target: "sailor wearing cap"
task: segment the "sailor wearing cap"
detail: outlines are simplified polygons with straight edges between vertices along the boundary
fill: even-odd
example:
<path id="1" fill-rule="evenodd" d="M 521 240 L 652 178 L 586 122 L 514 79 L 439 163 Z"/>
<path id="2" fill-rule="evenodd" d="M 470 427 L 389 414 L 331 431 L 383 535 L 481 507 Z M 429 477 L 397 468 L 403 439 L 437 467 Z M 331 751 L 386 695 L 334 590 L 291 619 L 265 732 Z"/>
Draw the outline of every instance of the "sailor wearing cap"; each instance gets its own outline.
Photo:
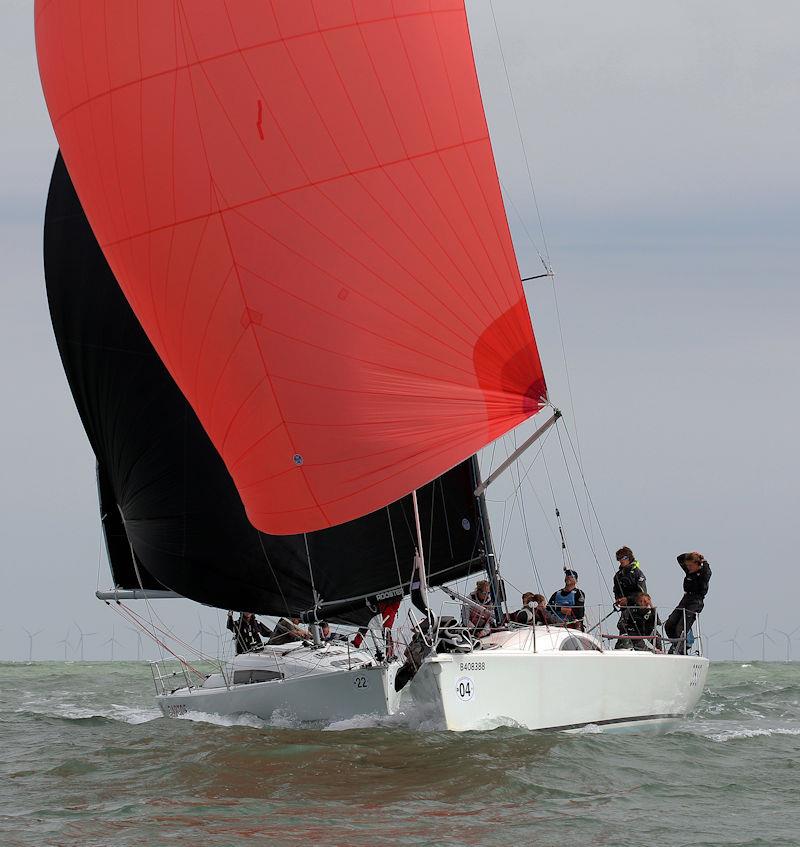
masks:
<path id="1" fill-rule="evenodd" d="M 565 584 L 563 588 L 558 590 L 553 594 L 548 602 L 548 610 L 564 625 L 583 630 L 584 626 L 585 602 L 584 592 L 577 588 L 577 581 L 578 575 L 575 570 L 565 569 Z"/>

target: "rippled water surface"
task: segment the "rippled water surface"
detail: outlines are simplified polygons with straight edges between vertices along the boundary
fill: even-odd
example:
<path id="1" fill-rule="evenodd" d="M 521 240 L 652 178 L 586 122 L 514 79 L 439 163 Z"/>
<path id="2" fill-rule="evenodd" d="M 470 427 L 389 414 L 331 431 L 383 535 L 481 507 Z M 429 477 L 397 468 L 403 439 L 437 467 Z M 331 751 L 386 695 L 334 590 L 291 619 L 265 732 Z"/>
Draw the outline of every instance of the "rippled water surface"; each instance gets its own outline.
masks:
<path id="1" fill-rule="evenodd" d="M 449 734 L 415 727 L 412 717 L 382 723 L 365 718 L 312 729 L 298 727 L 287 717 L 267 724 L 255 718 L 222 719 L 197 714 L 181 720 L 164 720 L 153 706 L 149 668 L 137 663 L 0 664 L 0 846 L 80 845 L 84 847 L 171 845 L 438 845 L 690 845 L 800 845 L 800 664 L 714 663 L 698 710 L 681 731 L 667 736 L 612 735 L 589 731 L 576 735 L 532 733 L 506 727 L 483 733 Z"/>

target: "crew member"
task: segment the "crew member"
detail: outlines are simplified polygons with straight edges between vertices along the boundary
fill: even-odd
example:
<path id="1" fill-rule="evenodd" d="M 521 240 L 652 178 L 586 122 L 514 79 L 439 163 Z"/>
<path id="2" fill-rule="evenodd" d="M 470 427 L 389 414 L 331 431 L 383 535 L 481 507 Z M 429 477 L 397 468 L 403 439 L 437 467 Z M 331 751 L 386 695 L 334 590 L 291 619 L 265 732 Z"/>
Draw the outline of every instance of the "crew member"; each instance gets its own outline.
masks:
<path id="1" fill-rule="evenodd" d="M 263 648 L 262 635 L 268 638 L 272 635 L 272 631 L 259 621 L 252 612 L 242 612 L 235 622 L 232 611 L 228 611 L 226 626 L 234 635 L 236 655 Z"/>
<path id="2" fill-rule="evenodd" d="M 642 594 L 647 593 L 646 578 L 631 549 L 624 545 L 615 554 L 619 567 L 613 578 L 614 601 L 616 606 L 622 610 L 618 624 L 618 629 L 621 636 L 627 634 L 631 626 L 627 607 L 636 607 L 638 603 L 638 597 Z M 624 638 L 618 638 L 614 649 L 622 649 L 626 646 Z"/>
<path id="3" fill-rule="evenodd" d="M 332 631 L 328 622 L 326 621 L 321 621 L 319 625 L 320 629 L 321 639 L 325 642 L 340 641 L 347 642 L 348 638 L 346 635 Z"/>
<path id="4" fill-rule="evenodd" d="M 360 627 L 353 639 L 353 646 L 357 648 L 361 646 L 368 631 L 373 625 L 381 631 L 386 647 L 386 659 L 392 659 L 395 651 L 392 634 L 392 629 L 403 598 L 402 596 L 392 597 L 373 601 L 367 600 L 367 606 L 371 609 L 376 609 L 376 614 L 366 627 Z"/>
<path id="5" fill-rule="evenodd" d="M 312 638 L 310 632 L 300 627 L 300 616 L 291 616 L 290 621 L 283 617 L 278 620 L 271 638 L 268 643 L 271 645 L 280 645 L 296 641 L 310 641 Z"/>
<path id="6" fill-rule="evenodd" d="M 632 637 L 618 639 L 617 644 L 622 648 L 657 651 L 661 651 L 661 642 L 657 634 L 657 627 L 660 623 L 651 598 L 649 594 L 641 594 L 637 599 L 637 606 L 627 607 L 624 621 L 625 629 L 625 634 Z"/>
<path id="7" fill-rule="evenodd" d="M 709 564 L 701 553 L 694 551 L 680 554 L 677 558 L 677 562 L 686 575 L 683 582 L 684 595 L 665 623 L 665 633 L 671 641 L 670 653 L 686 654 L 686 639 L 683 634 L 691 629 L 698 613 L 702 611 L 712 572 Z"/>
<path id="8" fill-rule="evenodd" d="M 540 594 L 536 594 L 532 592 L 525 592 L 522 596 L 522 608 L 508 616 L 508 621 L 525 625 L 546 625 L 552 623 L 557 623 L 558 619 L 547 610 L 544 596 Z"/>
<path id="9" fill-rule="evenodd" d="M 464 603 L 462 610 L 462 625 L 468 628 L 476 635 L 481 635 L 489 632 L 494 618 L 494 608 L 490 594 L 489 580 L 478 580 L 474 591 L 467 597 L 472 603 Z"/>
<path id="10" fill-rule="evenodd" d="M 575 570 L 565 569 L 565 587 L 553 593 L 548 603 L 548 611 L 556 618 L 558 623 L 573 629 L 584 630 L 585 600 L 585 595 L 577 586 L 577 579 L 578 575 Z"/>

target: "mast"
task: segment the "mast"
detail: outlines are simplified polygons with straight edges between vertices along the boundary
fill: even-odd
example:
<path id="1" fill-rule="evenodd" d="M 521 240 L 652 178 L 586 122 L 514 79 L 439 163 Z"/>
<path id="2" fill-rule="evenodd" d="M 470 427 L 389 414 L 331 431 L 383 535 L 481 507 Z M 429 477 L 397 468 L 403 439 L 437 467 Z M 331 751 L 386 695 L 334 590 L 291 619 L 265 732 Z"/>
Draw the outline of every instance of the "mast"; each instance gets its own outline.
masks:
<path id="1" fill-rule="evenodd" d="M 485 563 L 486 571 L 494 606 L 495 624 L 499 626 L 502 621 L 502 603 L 503 599 L 501 589 L 502 583 L 499 573 L 499 569 L 495 554 L 485 497 L 485 486 L 481 482 L 480 468 L 477 456 L 475 456 L 473 467 L 477 506 L 477 510 L 480 522 L 484 546 Z"/>
<path id="2" fill-rule="evenodd" d="M 428 588 L 423 549 L 420 519 L 416 489 L 412 491 L 412 499 L 415 523 L 417 543 L 417 548 L 414 562 L 420 586 L 419 591 L 426 610 L 429 610 L 428 597 Z"/>

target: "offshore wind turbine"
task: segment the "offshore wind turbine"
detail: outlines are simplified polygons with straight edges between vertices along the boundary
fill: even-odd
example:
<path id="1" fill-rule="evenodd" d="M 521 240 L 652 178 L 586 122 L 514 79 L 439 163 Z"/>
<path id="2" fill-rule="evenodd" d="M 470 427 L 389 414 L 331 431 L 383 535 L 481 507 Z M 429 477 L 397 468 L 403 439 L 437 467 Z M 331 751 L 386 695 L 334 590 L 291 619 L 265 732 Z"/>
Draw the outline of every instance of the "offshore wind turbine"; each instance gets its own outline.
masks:
<path id="1" fill-rule="evenodd" d="M 722 633 L 722 629 L 714 632 L 707 635 L 702 635 L 703 643 L 703 651 L 706 656 L 710 658 L 710 645 L 712 640 Z M 708 645 L 707 650 L 706 645 Z"/>
<path id="2" fill-rule="evenodd" d="M 137 661 L 141 661 L 142 649 L 142 635 L 140 630 L 127 627 L 128 630 L 136 635 L 137 639 Z"/>
<path id="3" fill-rule="evenodd" d="M 215 628 L 214 634 L 216 638 L 216 642 L 217 646 L 216 650 L 216 654 L 218 658 L 222 658 L 223 642 L 226 637 L 227 633 L 221 632 L 219 628 Z"/>
<path id="4" fill-rule="evenodd" d="M 112 634 L 110 638 L 103 642 L 101 646 L 110 645 L 110 659 L 113 663 L 114 659 L 114 649 L 115 645 L 119 646 L 123 646 L 115 637 L 115 627 L 112 626 Z"/>
<path id="5" fill-rule="evenodd" d="M 731 643 L 731 661 L 735 660 L 735 649 L 741 649 L 736 639 L 737 634 L 738 636 L 739 629 L 737 628 L 732 638 L 725 640 L 725 643 Z"/>
<path id="6" fill-rule="evenodd" d="M 208 631 L 204 627 L 202 619 L 198 612 L 198 617 L 199 629 L 192 639 L 192 644 L 199 640 L 199 652 L 202 658 L 204 656 L 203 643 L 203 636 L 205 635 L 217 638 L 217 645 L 219 642 L 219 637 L 218 633 Z"/>
<path id="7" fill-rule="evenodd" d="M 69 641 L 69 635 L 71 631 L 71 625 L 67 630 L 64 638 L 56 642 L 56 643 L 60 645 L 64 644 L 64 661 L 67 662 L 67 648 L 72 646 Z"/>
<path id="8" fill-rule="evenodd" d="M 765 621 L 763 630 L 759 632 L 752 635 L 751 638 L 761 637 L 762 643 L 762 655 L 761 660 L 765 662 L 765 643 L 768 639 L 771 643 L 775 643 L 767 631 L 768 614 L 765 614 Z"/>
<path id="9" fill-rule="evenodd" d="M 199 651 L 202 656 L 203 650 L 203 636 L 204 632 L 203 625 L 201 617 L 198 612 L 198 620 L 199 628 L 196 634 L 192 637 L 191 642 L 193 644 L 199 640 Z"/>
<path id="10" fill-rule="evenodd" d="M 75 621 L 74 624 L 78 630 L 79 634 L 78 645 L 80 652 L 80 660 L 84 662 L 84 640 L 89 637 L 96 635 L 98 633 L 92 632 L 84 633 L 80 626 Z"/>
<path id="11" fill-rule="evenodd" d="M 794 640 L 795 633 L 797 633 L 800 629 L 800 625 L 799 625 L 789 633 L 787 633 L 778 629 L 774 630 L 779 633 L 785 637 L 786 641 L 786 661 L 789 662 L 791 661 L 791 641 Z"/>
<path id="12" fill-rule="evenodd" d="M 29 640 L 29 650 L 28 661 L 31 662 L 32 660 L 33 644 L 33 639 L 44 631 L 44 628 L 32 633 L 24 627 L 23 628 L 27 635 Z"/>

